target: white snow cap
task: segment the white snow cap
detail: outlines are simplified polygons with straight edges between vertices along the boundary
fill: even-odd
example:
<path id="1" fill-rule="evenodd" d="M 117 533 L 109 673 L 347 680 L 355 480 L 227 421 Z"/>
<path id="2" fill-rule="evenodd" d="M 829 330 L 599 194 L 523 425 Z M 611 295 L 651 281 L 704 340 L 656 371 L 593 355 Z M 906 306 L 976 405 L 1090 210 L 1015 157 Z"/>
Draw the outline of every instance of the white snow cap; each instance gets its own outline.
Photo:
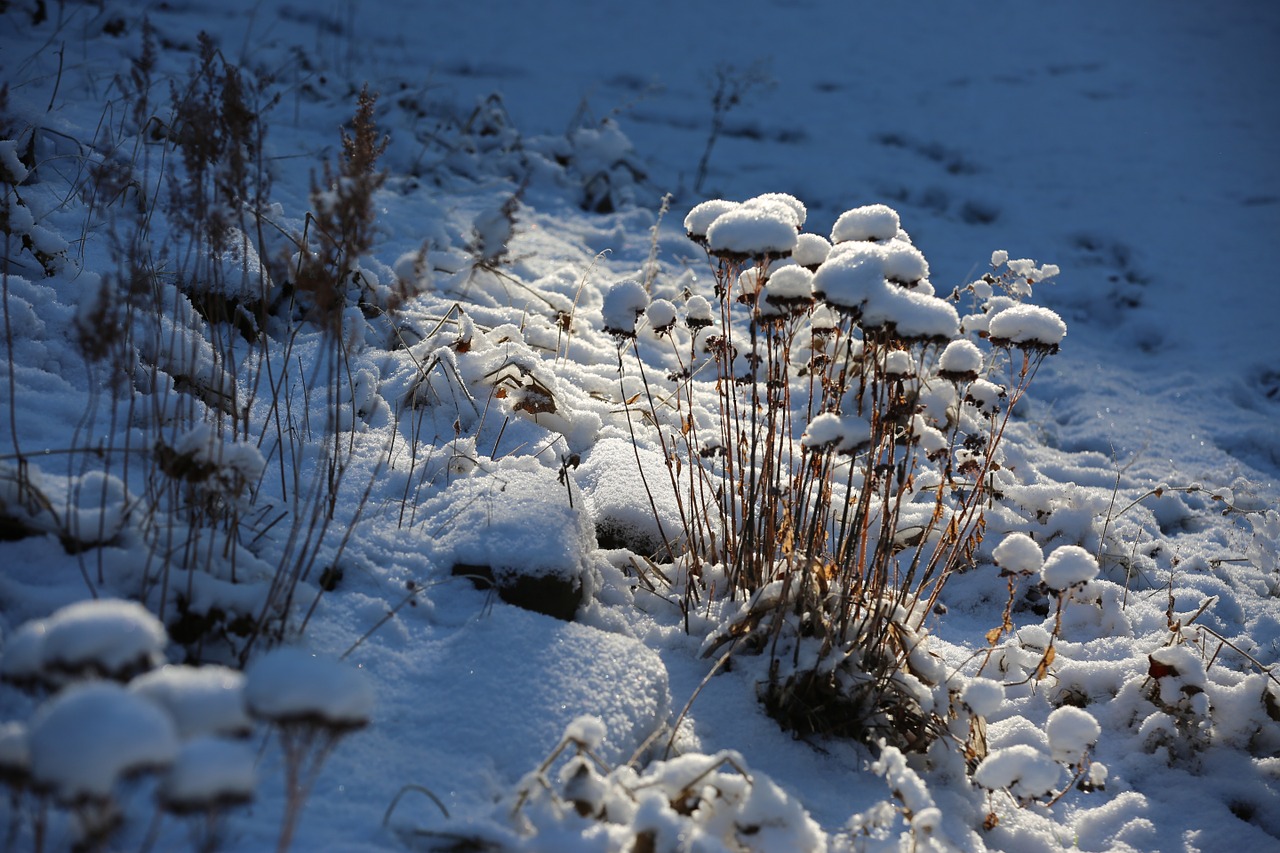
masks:
<path id="1" fill-rule="evenodd" d="M 684 221 L 685 230 L 692 238 L 705 238 L 708 230 L 712 223 L 721 215 L 739 206 L 738 202 L 721 199 L 710 199 L 702 202 L 694 206 L 687 215 Z"/>
<path id="2" fill-rule="evenodd" d="M 182 746 L 158 788 L 159 798 L 166 808 L 177 813 L 194 812 L 246 802 L 252 799 L 256 782 L 256 750 L 248 743 L 209 736 L 194 738 Z"/>
<path id="3" fill-rule="evenodd" d="M 895 335 L 904 340 L 936 340 L 954 338 L 959 332 L 959 315 L 951 304 L 934 296 L 889 285 L 884 285 L 879 289 L 873 291 L 863 308 L 861 322 L 864 329 L 892 329 Z"/>
<path id="4" fill-rule="evenodd" d="M 802 446 L 807 448 L 834 449 L 843 453 L 850 453 L 870 443 L 871 435 L 871 425 L 866 419 L 855 416 L 843 416 L 835 413 L 827 412 L 818 415 L 808 424 L 801 439 Z"/>
<path id="5" fill-rule="evenodd" d="M 885 277 L 891 281 L 907 284 L 914 283 L 928 278 L 929 266 L 922 252 L 911 244 L 894 238 L 883 245 Z"/>
<path id="6" fill-rule="evenodd" d="M 890 240 L 897 236 L 900 229 L 900 217 L 895 210 L 883 204 L 873 204 L 852 209 L 842 213 L 833 226 L 831 234 L 831 243 L 836 244 L 851 241 L 865 241 Z"/>
<path id="7" fill-rule="evenodd" d="M 743 204 L 744 206 L 765 208 L 784 209 L 788 211 L 788 215 L 797 229 L 803 226 L 807 217 L 807 207 L 796 197 L 788 193 L 774 192 L 760 195 L 747 200 Z"/>
<path id="8" fill-rule="evenodd" d="M 168 665 L 137 677 L 127 686 L 130 691 L 144 697 L 168 711 L 175 721 L 180 736 L 185 739 L 208 734 L 235 735 L 248 734 L 254 725 L 248 715 L 244 697 L 245 676 L 240 672 L 225 666 L 211 665 L 196 667 L 181 665 Z"/>
<path id="9" fill-rule="evenodd" d="M 169 638 L 162 623 L 140 603 L 118 599 L 99 599 L 79 602 L 61 608 L 45 620 L 42 656 L 45 667 L 73 675 L 99 675 L 110 678 L 125 678 L 163 662 L 163 650 Z"/>
<path id="10" fill-rule="evenodd" d="M 1063 591 L 1075 586 L 1081 586 L 1096 577 L 1099 571 L 1099 566 L 1093 555 L 1080 546 L 1066 545 L 1055 549 L 1044 562 L 1041 572 L 1041 577 L 1046 586 L 1056 591 Z"/>
<path id="11" fill-rule="evenodd" d="M 983 358 L 981 350 L 971 341 L 967 339 L 958 339 L 950 342 L 943 351 L 939 359 L 938 366 L 940 371 L 944 376 L 971 377 L 975 378 L 982 368 Z"/>
<path id="12" fill-rule="evenodd" d="M 45 673 L 43 651 L 46 624 L 44 620 L 30 620 L 22 625 L 5 639 L 2 656 L 0 656 L 0 679 L 21 685 L 40 683 L 44 680 Z"/>
<path id="13" fill-rule="evenodd" d="M 712 308 L 709 301 L 701 295 L 692 295 L 686 302 L 686 323 L 691 328 L 701 328 L 709 326 L 714 322 Z"/>
<path id="14" fill-rule="evenodd" d="M 1026 533 L 1012 533 L 1007 535 L 995 549 L 993 555 L 996 565 L 1008 572 L 1027 574 L 1033 574 L 1040 571 L 1044 563 L 1043 553 L 1039 545 Z"/>
<path id="15" fill-rule="evenodd" d="M 794 214 L 788 206 L 780 203 L 773 204 L 739 205 L 716 218 L 707 231 L 708 248 L 714 254 L 734 258 L 761 257 L 767 255 L 778 257 L 788 256 L 797 245 L 798 235 Z"/>
<path id="16" fill-rule="evenodd" d="M 1091 714 L 1075 706 L 1064 706 L 1055 710 L 1049 715 L 1045 728 L 1053 758 L 1057 761 L 1071 765 L 1079 764 L 1088 749 L 1097 743 L 1101 730 L 1100 726 Z"/>
<path id="17" fill-rule="evenodd" d="M 602 311 L 604 319 L 604 331 L 623 337 L 634 337 L 636 319 L 640 314 L 644 313 L 649 304 L 649 297 L 640 283 L 632 279 L 623 279 L 613 285 L 605 296 Z"/>
<path id="18" fill-rule="evenodd" d="M 796 248 L 792 251 L 792 260 L 798 265 L 812 269 L 825 261 L 831 249 L 831 243 L 821 235 L 809 233 L 803 233 L 798 235 Z"/>
<path id="19" fill-rule="evenodd" d="M 6 183 L 16 186 L 25 181 L 28 175 L 28 171 L 19 158 L 17 151 L 17 140 L 0 140 L 0 182 Z"/>
<path id="20" fill-rule="evenodd" d="M 1066 326 L 1059 315 L 1051 310 L 1040 306 L 1019 304 L 1001 311 L 989 320 L 988 333 L 993 342 L 1056 348 L 1066 335 Z"/>
<path id="21" fill-rule="evenodd" d="M 33 719 L 29 734 L 32 776 L 36 783 L 51 789 L 60 801 L 69 803 L 109 798 L 118 779 L 131 773 L 166 766 L 178 752 L 178 740 L 172 721 L 166 713 L 150 702 L 111 682 L 93 682 L 67 688 L 40 708 Z"/>
<path id="22" fill-rule="evenodd" d="M 576 718 L 566 727 L 565 737 L 575 741 L 591 750 L 597 750 L 604 741 L 606 734 L 605 724 L 597 717 L 589 715 L 584 715 Z"/>
<path id="23" fill-rule="evenodd" d="M 961 696 L 961 700 L 975 715 L 987 717 L 995 713 L 1003 702 L 1005 695 L 1005 687 L 999 682 L 984 678 L 974 678 L 964 686 Z"/>
<path id="24" fill-rule="evenodd" d="M 25 724 L 15 721 L 0 724 L 0 783 L 7 780 L 14 781 L 25 779 L 30 769 L 30 753 L 28 743 L 28 732 Z"/>
<path id="25" fill-rule="evenodd" d="M 335 660 L 316 657 L 296 647 L 280 647 L 259 658 L 248 668 L 245 695 L 251 714 L 276 723 L 303 722 L 337 728 L 357 728 L 368 724 L 374 704 L 374 695 L 368 680 L 360 670 Z"/>
<path id="26" fill-rule="evenodd" d="M 811 302 L 813 297 L 813 273 L 802 266 L 792 265 L 774 270 L 766 281 L 764 292 L 765 299 L 771 303 L 780 304 Z"/>
<path id="27" fill-rule="evenodd" d="M 674 326 L 677 316 L 676 307 L 667 299 L 656 299 L 649 304 L 645 310 L 645 316 L 652 329 L 656 332 L 665 332 Z"/>
<path id="28" fill-rule="evenodd" d="M 1059 781 L 1061 774 L 1061 767 L 1038 749 L 1026 744 L 1019 744 L 992 751 L 976 768 L 973 778 L 977 784 L 989 790 L 1007 789 L 1016 797 L 1022 800 L 1028 800 L 1043 796 L 1053 791 Z"/>
<path id="29" fill-rule="evenodd" d="M 850 244 L 849 248 L 835 247 L 815 274 L 813 283 L 814 293 L 836 308 L 851 311 L 860 311 L 872 295 L 888 287 L 884 277 L 883 254 L 877 245 Z"/>

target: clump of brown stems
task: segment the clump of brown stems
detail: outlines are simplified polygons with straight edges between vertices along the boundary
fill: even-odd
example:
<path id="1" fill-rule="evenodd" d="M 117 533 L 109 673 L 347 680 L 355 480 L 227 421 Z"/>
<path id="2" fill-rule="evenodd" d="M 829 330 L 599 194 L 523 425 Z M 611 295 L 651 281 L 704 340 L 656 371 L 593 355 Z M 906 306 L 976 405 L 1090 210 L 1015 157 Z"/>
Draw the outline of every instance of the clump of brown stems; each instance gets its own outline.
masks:
<path id="1" fill-rule="evenodd" d="M 803 204 L 777 194 L 743 203 L 706 202 L 685 221 L 691 238 L 707 248 L 714 274 L 712 293 L 688 296 L 682 324 L 660 299 L 647 308 L 653 333 L 669 342 L 675 366 L 664 385 L 644 369 L 636 336 L 615 328 L 621 352 L 631 347 L 644 393 L 631 395 L 645 420 L 656 425 L 684 528 L 666 546 L 688 581 L 682 593 L 686 612 L 712 589 L 744 603 L 704 647 L 708 656 L 732 642 L 736 652 L 767 655 L 767 674 L 759 686 L 760 698 L 779 723 L 798 733 L 828 733 L 921 750 L 942 732 L 947 708 L 945 674 L 926 647 L 922 625 L 951 574 L 970 566 L 985 529 L 984 511 L 998 495 L 1002 472 L 998 448 L 1013 409 L 1066 328 L 1046 309 L 1019 304 L 1033 283 L 1057 271 L 996 253 L 991 274 L 946 298 L 935 296 L 923 257 L 899 228 L 896 213 L 880 205 L 851 211 L 836 224 L 834 248 L 814 235 L 775 239 L 763 249 L 733 241 L 734 218 L 803 220 Z M 961 322 L 953 304 L 970 292 L 979 310 Z M 891 228 L 861 233 L 855 223 L 889 217 Z M 1001 338 L 987 327 L 1001 311 L 1021 311 L 997 323 Z"/>

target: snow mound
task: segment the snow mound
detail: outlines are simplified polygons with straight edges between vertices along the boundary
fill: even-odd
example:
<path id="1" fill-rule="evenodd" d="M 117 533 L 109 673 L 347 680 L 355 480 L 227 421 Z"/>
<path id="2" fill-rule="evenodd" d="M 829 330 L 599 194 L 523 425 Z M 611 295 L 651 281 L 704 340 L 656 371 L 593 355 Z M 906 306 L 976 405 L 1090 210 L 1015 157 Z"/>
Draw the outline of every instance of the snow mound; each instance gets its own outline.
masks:
<path id="1" fill-rule="evenodd" d="M 111 682 L 95 682 L 68 687 L 40 708 L 31 722 L 29 738 L 32 777 L 37 784 L 50 789 L 61 802 L 72 803 L 88 800 L 100 801 L 109 799 L 116 781 L 130 774 L 167 765 L 178 752 L 178 739 L 173 723 L 167 714 L 148 701 Z"/>
<path id="2" fill-rule="evenodd" d="M 610 765 L 624 761 L 667 720 L 670 703 L 667 671 L 659 655 L 635 639 L 499 604 L 449 637 L 438 653 L 412 660 L 404 682 L 431 685 L 431 690 L 414 689 L 408 704 L 396 710 L 404 717 L 405 731 L 422 731 L 432 749 L 458 755 L 468 767 L 489 768 L 499 773 L 519 775 L 540 765 L 570 729 L 594 745 L 593 750 Z M 607 735 L 596 743 L 591 725 L 574 724 L 586 715 L 601 722 Z"/>
<path id="3" fill-rule="evenodd" d="M 1027 744 L 1018 744 L 992 751 L 977 767 L 973 776 L 975 783 L 989 790 L 1007 790 L 1020 800 L 1027 801 L 1041 797 L 1053 791 L 1061 778 L 1061 767 L 1040 750 Z"/>
<path id="4" fill-rule="evenodd" d="M 180 737 L 187 739 L 203 735 L 237 735 L 248 734 L 253 725 L 246 708 L 244 694 L 245 675 L 240 672 L 218 664 L 196 667 L 181 665 L 168 665 L 136 677 L 128 686 L 129 690 L 149 700 L 168 711 L 175 721 Z"/>
<path id="5" fill-rule="evenodd" d="M 679 506 L 666 465 L 658 453 L 634 446 L 630 441 L 613 437 L 600 440 L 584 457 L 575 477 L 592 508 L 597 536 L 602 547 L 626 547 L 637 553 L 648 555 L 665 554 L 664 539 L 673 543 L 682 526 Z M 646 492 L 646 484 L 655 504 L 650 505 Z"/>
<path id="6" fill-rule="evenodd" d="M 453 481 L 443 492 L 423 505 L 423 546 L 438 565 L 458 575 L 468 575 L 492 583 L 507 601 L 569 620 L 581 602 L 594 590 L 594 575 L 587 557 L 596 545 L 594 531 L 579 494 L 572 501 L 568 490 L 574 486 L 572 477 L 561 483 L 555 471 L 528 457 L 510 457 L 492 466 L 491 470 Z"/>
<path id="7" fill-rule="evenodd" d="M 866 419 L 854 415 L 844 416 L 829 412 L 817 415 L 807 426 L 800 442 L 805 448 L 832 449 L 844 453 L 851 453 L 869 444 L 871 439 L 871 425 Z"/>
<path id="8" fill-rule="evenodd" d="M 297 647 L 279 647 L 258 659 L 248 668 L 245 689 L 245 699 L 253 716 L 275 723 L 305 723 L 338 730 L 362 727 L 368 723 L 374 706 L 374 694 L 368 680 L 360 670 L 335 660 L 317 657 Z"/>

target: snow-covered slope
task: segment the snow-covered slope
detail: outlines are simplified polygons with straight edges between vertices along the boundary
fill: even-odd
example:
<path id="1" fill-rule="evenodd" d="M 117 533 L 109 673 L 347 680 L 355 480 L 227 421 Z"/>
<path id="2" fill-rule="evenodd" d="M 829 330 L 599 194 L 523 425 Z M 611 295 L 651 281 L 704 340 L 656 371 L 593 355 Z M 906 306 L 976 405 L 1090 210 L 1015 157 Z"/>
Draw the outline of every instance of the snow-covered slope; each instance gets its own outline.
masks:
<path id="1" fill-rule="evenodd" d="M 0 359 L 0 781 L 22 793 L 0 807 L 18 847 L 67 848 L 80 832 L 112 835 L 114 847 L 269 849 L 300 804 L 293 850 L 452 849 L 611 850 L 658 849 L 1264 850 L 1280 844 L 1280 441 L 1280 295 L 1270 257 L 1280 222 L 1278 7 L 1186 3 L 782 4 L 408 2 L 271 3 L 56 4 L 11 0 L 0 13 L 0 121 L 5 343 Z M 673 567 L 646 561 L 681 536 L 682 498 L 635 400 L 674 367 L 670 343 L 650 328 L 714 305 L 712 266 L 681 224 L 695 203 L 775 192 L 804 201 L 804 232 L 845 239 L 859 223 L 840 214 L 878 202 L 898 212 L 932 290 L 943 296 L 985 274 L 995 249 L 1060 267 L 1034 294 L 1068 329 L 1015 409 L 1001 445 L 1007 477 L 969 570 L 952 576 L 921 627 L 954 684 L 957 738 L 923 755 L 783 731 L 756 699 L 761 668 L 702 657 L 703 642 L 738 612 L 713 573 L 694 598 Z M 334 261 L 336 203 L 358 180 L 313 190 L 338 163 L 366 83 L 381 153 L 368 247 Z M 265 129 L 260 161 L 199 175 L 184 153 L 225 138 L 227 68 Z M 240 180 L 243 204 L 207 214 L 231 229 L 193 239 L 190 201 Z M 302 696 L 316 719 L 355 708 L 353 725 L 300 729 L 271 709 Z M 1050 314 L 1006 315 L 992 336 L 1059 336 Z M 307 258 L 346 265 L 335 303 L 306 282 Z M 613 335 L 649 298 L 669 300 L 643 318 L 624 371 Z M 197 687 L 234 725 L 190 728 Z M 316 778 L 285 788 L 298 755 L 319 755 Z M 207 825 L 179 813 L 205 795 L 223 811 Z M 278 633 L 303 650 L 300 665 L 265 654 Z M 689 427 L 714 432 L 715 406 L 689 406 Z M 778 208 L 742 218 L 777 232 Z M 722 241 L 760 237 L 722 224 Z M 212 664 L 248 667 L 248 684 Z"/>

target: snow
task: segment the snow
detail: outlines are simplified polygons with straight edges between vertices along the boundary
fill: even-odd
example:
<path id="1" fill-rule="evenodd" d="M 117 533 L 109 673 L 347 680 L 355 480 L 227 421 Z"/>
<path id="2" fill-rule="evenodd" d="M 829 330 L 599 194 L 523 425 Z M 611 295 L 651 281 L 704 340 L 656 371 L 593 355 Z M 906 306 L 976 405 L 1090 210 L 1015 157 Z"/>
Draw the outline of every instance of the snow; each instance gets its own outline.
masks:
<path id="1" fill-rule="evenodd" d="M 1086 584 L 1098 575 L 1099 567 L 1096 558 L 1085 549 L 1076 545 L 1064 545 L 1056 548 L 1045 559 L 1040 571 L 1042 581 L 1049 589 L 1060 592 Z"/>
<path id="2" fill-rule="evenodd" d="M 977 377 L 982 368 L 983 362 L 983 354 L 974 343 L 966 339 L 956 339 L 947 344 L 939 358 L 938 365 L 940 373 L 945 378 L 961 381 L 971 381 Z"/>
<path id="3" fill-rule="evenodd" d="M 248 743 L 206 735 L 187 740 L 181 747 L 159 784 L 158 796 L 167 809 L 178 813 L 202 812 L 212 808 L 247 802 L 253 798 L 257 782 L 255 749 Z"/>
<path id="4" fill-rule="evenodd" d="M 844 211 L 836 220 L 831 232 L 831 243 L 838 244 L 853 241 L 887 241 L 896 237 L 901 229 L 900 218 L 897 211 L 885 204 L 872 204 Z"/>
<path id="5" fill-rule="evenodd" d="M 992 751 L 978 766 L 973 777 L 977 784 L 989 790 L 1007 790 L 1019 800 L 1030 800 L 1042 797 L 1052 792 L 1060 782 L 1063 774 L 1061 767 L 1036 747 L 1026 744 L 1018 744 Z"/>
<path id="6" fill-rule="evenodd" d="M 711 225 L 719 216 L 739 206 L 738 202 L 721 199 L 709 199 L 695 204 L 684 219 L 684 226 L 687 233 L 691 238 L 704 240 Z"/>
<path id="7" fill-rule="evenodd" d="M 677 312 L 674 304 L 667 299 L 656 299 L 648 305 L 645 311 L 646 320 L 654 331 L 660 333 L 670 330 L 675 324 L 677 317 Z"/>
<path id="8" fill-rule="evenodd" d="M 605 296 L 603 307 L 604 331 L 623 337 L 633 337 L 636 318 L 644 313 L 649 304 L 649 297 L 640 283 L 632 279 L 625 279 L 614 284 Z"/>
<path id="9" fill-rule="evenodd" d="M 10 3 L 1 32 L 0 189 L 7 336 L 0 373 L 0 756 L 18 753 L 71 676 L 45 664 L 45 633 L 59 609 L 91 598 L 140 601 L 174 637 L 119 678 L 168 660 L 241 669 L 266 659 L 277 629 L 299 649 L 361 669 L 378 694 L 366 726 L 337 744 L 318 777 L 292 849 L 391 850 L 441 843 L 506 850 L 629 851 L 647 826 L 658 849 L 1166 850 L 1273 849 L 1280 834 L 1280 692 L 1271 676 L 1280 657 L 1280 450 L 1273 236 L 1280 232 L 1275 49 L 1280 10 L 1271 5 L 1133 4 L 934 6 L 740 3 L 736 5 L 544 3 L 495 12 L 490 3 L 299 4 L 228 0 L 213 17 L 192 4 L 149 5 L 156 64 L 143 66 L 143 8 L 109 0 L 36 16 L 37 3 Z M 808 395 L 814 364 L 891 350 L 915 443 L 884 445 L 885 465 L 901 462 L 911 525 L 927 523 L 935 495 L 963 501 L 977 466 L 991 461 L 979 535 L 958 542 L 965 561 L 918 620 L 956 714 L 938 745 L 908 756 L 827 737 L 792 739 L 756 700 L 763 670 L 740 649 L 710 677 L 701 642 L 739 611 L 727 595 L 727 570 L 688 550 L 680 526 L 695 488 L 686 441 L 710 468 L 746 457 L 721 446 L 719 391 L 750 409 L 750 389 L 716 387 L 713 352 L 750 353 L 746 318 L 778 287 L 801 282 L 791 268 L 817 267 L 813 287 L 832 299 L 809 315 L 773 309 L 769 335 L 794 325 L 789 452 L 836 469 L 833 502 L 869 494 L 874 525 L 883 505 L 855 471 L 866 455 L 800 453 L 800 446 L 839 448 L 849 425 L 833 422 L 825 444 Z M 265 133 L 263 203 L 215 203 L 238 250 L 211 257 L 171 211 L 175 92 L 190 91 L 200 30 L 242 73 Z M 331 247 L 312 219 L 311 178 L 336 163 L 362 81 L 378 89 L 377 132 L 389 136 L 367 249 L 351 259 L 339 334 L 327 338 L 305 314 L 284 257 Z M 709 259 L 699 240 L 721 216 L 744 207 L 765 217 L 792 254 L 770 259 L 761 303 L 742 310 L 736 276 L 754 258 Z M 253 807 L 222 815 L 221 849 L 239 853 L 273 847 L 286 806 L 279 738 L 253 740 Z M 516 790 L 584 714 L 602 721 L 601 766 L 581 778 L 567 753 L 543 775 L 609 810 L 593 817 L 547 796 L 511 815 Z M 459 553 L 500 561 L 511 578 L 580 580 L 569 622 L 524 609 L 450 571 Z M 103 849 L 189 849 L 187 821 L 152 821 L 160 778 L 110 786 L 121 821 Z M 13 849 L 35 848 L 35 798 L 0 802 Z M 49 798 L 45 849 L 72 847 L 83 815 Z M 203 317 L 263 286 L 272 300 L 223 324 Z M 1056 351 L 1022 392 L 1019 357 Z M 691 777 L 726 755 L 748 771 L 722 764 L 673 807 Z M 898 294 L 943 299 L 962 316 L 963 343 L 935 303 Z M 633 280 L 646 297 L 609 301 L 612 283 Z M 1068 783 L 1085 746 L 1091 791 Z M 889 572 L 909 569 L 911 528 Z M 449 809 L 448 820 L 415 787 L 432 790 Z M 481 530 L 512 538 L 496 555 Z M 1001 450 L 988 460 L 981 447 L 999 430 Z"/>
<path id="10" fill-rule="evenodd" d="M 996 564 L 1007 572 L 1025 574 L 1036 574 L 1040 572 L 1044 563 L 1044 556 L 1040 547 L 1029 535 L 1019 532 L 1007 534 L 994 550 L 992 556 Z"/>
<path id="11" fill-rule="evenodd" d="M 113 683 L 96 682 L 68 687 L 45 703 L 33 716 L 28 737 L 32 777 L 35 783 L 52 790 L 59 801 L 67 803 L 110 798 L 115 785 L 121 778 L 137 772 L 167 766 L 178 752 L 178 739 L 170 718 L 159 708 Z"/>
<path id="12" fill-rule="evenodd" d="M 374 691 L 367 678 L 359 669 L 337 661 L 317 656 L 295 647 L 279 647 L 258 658 L 247 670 L 244 692 L 249 711 L 258 718 L 281 724 L 300 723 L 338 730 L 362 727 L 368 723 L 374 707 Z"/>
<path id="13" fill-rule="evenodd" d="M 252 730 L 252 722 L 245 707 L 244 690 L 245 674 L 229 667 L 213 664 L 203 666 L 167 665 L 136 677 L 127 685 L 130 691 L 147 699 L 168 711 L 176 725 L 179 736 L 185 739 L 207 735 L 245 735 Z"/>
<path id="14" fill-rule="evenodd" d="M 5 781 L 16 785 L 23 784 L 30 771 L 30 751 L 28 743 L 28 734 L 26 725 L 20 722 L 10 721 L 0 724 L 0 781 Z"/>
<path id="15" fill-rule="evenodd" d="M 988 332 L 993 342 L 1056 348 L 1066 335 L 1066 325 L 1058 314 L 1049 309 L 1034 305 L 1015 305 L 996 314 L 990 320 Z"/>
<path id="16" fill-rule="evenodd" d="M 1095 718 L 1085 710 L 1071 706 L 1063 706 L 1050 713 L 1045 726 L 1045 731 L 1054 760 L 1069 765 L 1075 765 L 1081 762 L 1087 750 L 1096 745 L 1102 729 Z"/>
<path id="17" fill-rule="evenodd" d="M 792 207 L 780 202 L 770 204 L 740 205 L 717 216 L 707 230 L 707 246 L 712 254 L 737 259 L 789 256 L 798 243 L 797 215 Z"/>
<path id="18" fill-rule="evenodd" d="M 842 415 L 828 412 L 817 415 L 807 426 L 800 442 L 806 448 L 831 449 L 844 453 L 851 453 L 869 444 L 871 437 L 871 425 L 866 419 L 851 415 Z"/>
<path id="19" fill-rule="evenodd" d="M 830 241 L 821 235 L 809 233 L 800 233 L 797 238 L 797 243 L 790 259 L 796 264 L 814 271 L 827 257 L 832 247 Z"/>
<path id="20" fill-rule="evenodd" d="M 164 625 L 146 608 L 136 602 L 114 599 L 100 599 L 70 604 L 54 613 L 43 623 L 43 641 L 40 652 L 43 667 L 74 677 L 93 675 L 125 679 L 139 670 L 149 669 L 161 661 L 168 638 Z"/>

